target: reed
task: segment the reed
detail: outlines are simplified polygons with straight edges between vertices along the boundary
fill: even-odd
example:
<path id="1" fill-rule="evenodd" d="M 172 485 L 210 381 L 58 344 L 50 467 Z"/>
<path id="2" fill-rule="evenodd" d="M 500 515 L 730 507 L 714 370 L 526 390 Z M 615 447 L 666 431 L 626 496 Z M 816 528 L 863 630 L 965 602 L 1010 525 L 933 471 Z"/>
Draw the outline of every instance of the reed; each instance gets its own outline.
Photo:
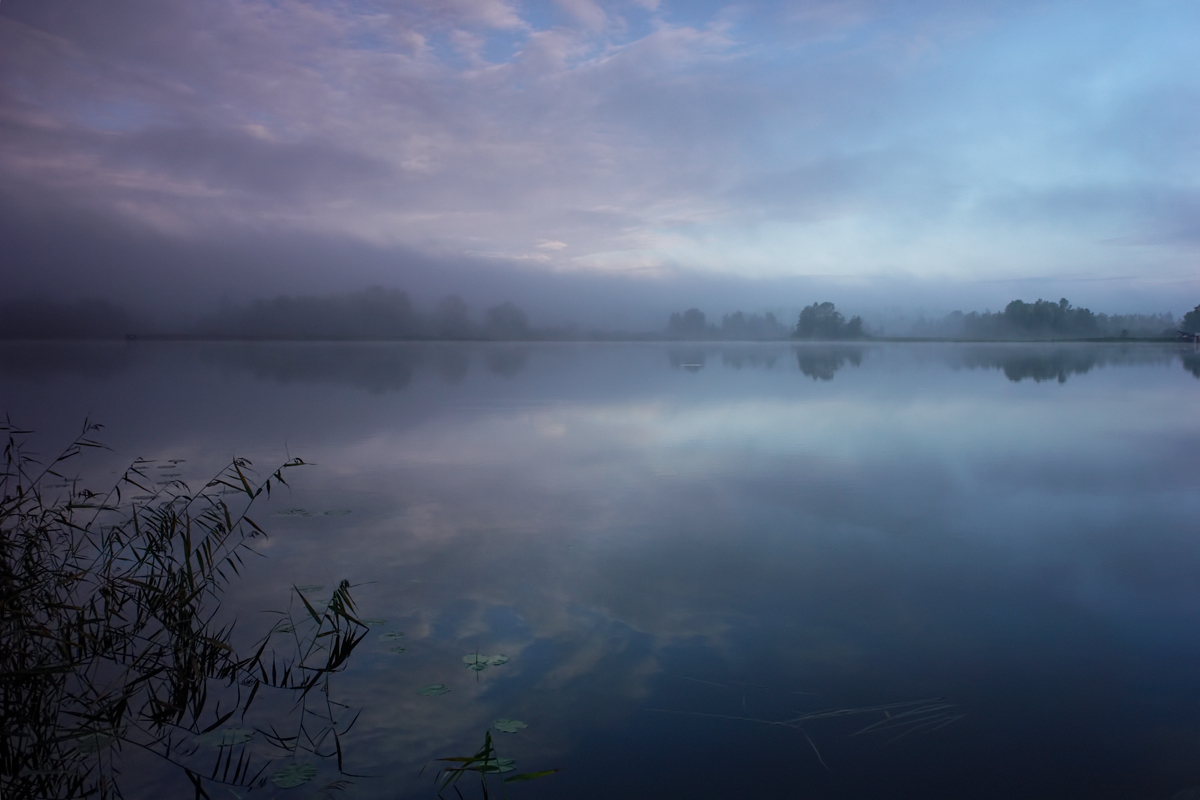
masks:
<path id="1" fill-rule="evenodd" d="M 246 459 L 235 459 L 195 493 L 179 480 L 157 485 L 150 476 L 151 462 L 139 459 L 103 494 L 94 493 L 66 474 L 71 462 L 88 449 L 100 448 L 99 425 L 86 422 L 78 439 L 46 466 L 28 452 L 29 433 L 6 419 L 0 427 L 5 443 L 0 480 L 0 797 L 10 800 L 29 798 L 120 797 L 121 754 L 130 749 L 147 752 L 183 771 L 197 798 L 206 798 L 213 787 L 293 786 L 312 778 L 317 770 L 303 759 L 333 759 L 344 776 L 342 738 L 357 717 L 329 698 L 329 681 L 345 664 L 368 630 L 356 613 L 350 584 L 343 580 L 326 601 L 314 601 L 293 586 L 294 607 L 244 654 L 235 649 L 232 625 L 216 621 L 222 591 L 241 571 L 255 541 L 267 535 L 249 514 L 257 501 L 286 483 L 286 474 L 306 463 L 292 458 L 261 480 Z M 292 698 L 291 710 L 279 724 L 242 728 L 252 703 L 270 693 Z M 347 785 L 338 779 L 319 790 L 326 795 Z"/>

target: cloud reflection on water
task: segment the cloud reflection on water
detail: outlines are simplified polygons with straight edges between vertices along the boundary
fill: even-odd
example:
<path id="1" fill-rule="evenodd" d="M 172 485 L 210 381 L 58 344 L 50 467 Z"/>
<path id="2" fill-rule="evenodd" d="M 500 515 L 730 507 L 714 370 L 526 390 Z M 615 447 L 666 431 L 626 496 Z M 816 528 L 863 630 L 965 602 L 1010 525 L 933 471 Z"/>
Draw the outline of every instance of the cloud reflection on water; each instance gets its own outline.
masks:
<path id="1" fill-rule="evenodd" d="M 1196 712 L 1189 658 L 1200 654 L 1187 633 L 1200 621 L 1200 547 L 1186 535 L 1200 511 L 1189 460 L 1200 444 L 1200 419 L 1180 412 L 1194 384 L 1175 367 L 1172 348 L 865 347 L 828 381 L 805 375 L 796 347 L 707 348 L 703 370 L 674 369 L 667 348 L 631 345 L 530 348 L 511 374 L 486 368 L 493 347 L 394 347 L 285 349 L 289 357 L 273 362 L 270 347 L 176 348 L 194 361 L 166 357 L 127 368 L 165 394 L 180 366 L 217 371 L 224 391 L 195 399 L 197 413 L 180 413 L 153 444 L 163 451 L 193 451 L 215 435 L 211 421 L 243 417 L 260 428 L 247 445 L 260 446 L 281 417 L 306 425 L 303 457 L 318 464 L 298 476 L 277 507 L 351 508 L 348 517 L 271 517 L 267 558 L 232 595 L 243 609 L 271 608 L 287 582 L 360 581 L 363 611 L 404 632 L 405 655 L 367 649 L 338 688 L 340 700 L 367 709 L 353 743 L 366 772 L 408 775 L 427 758 L 469 751 L 491 718 L 522 718 L 531 728 L 503 741 L 528 769 L 569 764 L 550 793 L 618 791 L 622 782 L 581 753 L 597 741 L 639 729 L 674 732 L 688 742 L 688 725 L 644 718 L 644 708 L 672 701 L 681 709 L 729 713 L 743 698 L 669 688 L 676 679 L 746 682 L 821 695 L 790 703 L 863 704 L 936 694 L 968 706 L 984 724 L 896 751 L 932 769 L 949 761 L 1011 787 L 1033 784 L 1038 766 L 1021 757 L 1032 746 L 1065 764 L 1099 750 L 1106 736 L 1132 748 L 1130 773 L 1181 787 L 1188 758 L 1156 762 L 1135 745 Z M 901 774 L 883 750 L 821 738 L 838 776 L 872 763 L 885 778 Z M 993 369 L 1044 352 L 1072 381 L 999 380 Z M 701 746 L 690 756 L 661 741 L 650 749 L 687 772 L 714 757 Z M 474 675 L 460 661 L 474 650 L 509 654 L 510 663 Z M 1149 720 L 1126 709 L 1148 699 L 1147 682 L 1176 703 Z M 727 732 L 770 748 L 796 745 L 735 727 Z M 168 403 L 148 403 L 142 425 L 181 410 Z M 95 381 L 89 399 L 102 405 L 120 385 Z M 442 698 L 419 697 L 414 689 L 435 682 L 452 686 Z M 370 783 L 362 796 L 387 796 L 398 788 Z M 456 382 L 440 377 L 452 354 Z"/>

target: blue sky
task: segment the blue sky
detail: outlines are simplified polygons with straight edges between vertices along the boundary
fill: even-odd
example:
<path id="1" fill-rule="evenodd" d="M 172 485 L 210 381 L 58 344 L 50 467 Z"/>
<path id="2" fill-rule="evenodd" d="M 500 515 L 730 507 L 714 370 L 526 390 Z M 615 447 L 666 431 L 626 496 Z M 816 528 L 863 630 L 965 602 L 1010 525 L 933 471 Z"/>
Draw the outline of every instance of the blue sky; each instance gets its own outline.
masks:
<path id="1" fill-rule="evenodd" d="M 32 269 L 10 258 L 1 266 L 29 292 L 134 285 L 199 287 L 216 294 L 235 273 L 254 292 L 357 289 L 364 280 L 437 292 L 479 282 L 537 308 L 536 286 L 602 281 L 614 297 L 658 292 L 720 312 L 720 298 L 735 296 L 748 307 L 780 305 L 781 286 L 797 293 L 792 306 L 827 298 L 853 308 L 999 307 L 1013 297 L 1060 296 L 1107 311 L 1187 311 L 1200 300 L 1200 6 L 1190 2 L 963 2 L 847 0 L 783 3 L 448 0 L 214 0 L 201 4 L 5 0 L 0 12 L 0 203 L 31 225 L 0 231 L 39 253 L 33 227 L 109 254 L 89 266 L 70 248 Z M 231 275 L 165 262 L 162 247 L 249 241 Z M 328 267 L 292 256 L 297 236 L 325 242 Z"/>

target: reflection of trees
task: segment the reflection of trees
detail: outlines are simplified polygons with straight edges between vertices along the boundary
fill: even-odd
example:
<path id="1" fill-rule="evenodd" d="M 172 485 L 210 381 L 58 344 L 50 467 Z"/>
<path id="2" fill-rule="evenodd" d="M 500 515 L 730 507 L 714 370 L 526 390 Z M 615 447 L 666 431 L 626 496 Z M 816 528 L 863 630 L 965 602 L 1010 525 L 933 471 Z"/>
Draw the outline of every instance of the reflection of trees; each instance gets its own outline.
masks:
<path id="1" fill-rule="evenodd" d="M 488 371 L 505 378 L 511 378 L 517 375 L 525 368 L 528 358 L 528 350 L 524 348 L 504 347 L 499 346 L 488 349 L 485 359 Z"/>
<path id="2" fill-rule="evenodd" d="M 744 368 L 753 368 L 770 369 L 774 367 L 780 355 L 780 351 L 775 350 L 765 351 L 756 348 L 744 350 L 740 349 L 722 350 L 721 356 L 723 365 L 736 370 L 740 370 Z"/>
<path id="3" fill-rule="evenodd" d="M 950 365 L 954 368 L 1000 369 L 1010 381 L 1019 382 L 1027 378 L 1036 382 L 1053 381 L 1064 383 L 1070 376 L 1086 374 L 1094 368 L 1112 365 L 1130 366 L 1141 364 L 1156 364 L 1169 363 L 1174 357 L 1170 351 L 1138 345 L 1118 346 L 1029 345 L 995 346 L 957 348 L 951 351 Z"/>
<path id="4" fill-rule="evenodd" d="M 253 478 L 247 461 L 236 460 L 195 495 L 171 478 L 177 465 L 138 461 L 104 497 L 62 481 L 62 463 L 95 444 L 92 426 L 48 469 L 25 456 L 23 433 L 6 424 L 7 444 L 0 482 L 0 742 L 0 795 L 7 800 L 31 798 L 118 797 L 123 756 L 146 753 L 182 771 L 197 797 L 208 797 L 208 790 L 308 780 L 317 770 L 296 758 L 343 757 L 338 737 L 347 730 L 341 707 L 329 699 L 328 677 L 341 669 L 368 629 L 356 617 L 346 581 L 316 607 L 301 595 L 304 612 L 284 615 L 248 656 L 236 653 L 231 626 L 214 622 L 222 588 L 239 571 L 250 542 L 263 532 L 246 514 L 257 497 L 284 482 L 283 472 L 304 462 L 291 460 L 262 483 Z M 250 706 L 282 691 L 293 711 L 257 724 Z"/>
<path id="5" fill-rule="evenodd" d="M 814 347 L 803 346 L 795 348 L 798 366 L 803 374 L 815 380 L 831 381 L 837 371 L 849 364 L 856 367 L 861 364 L 863 352 L 861 347 Z"/>
<path id="6" fill-rule="evenodd" d="M 668 351 L 669 363 L 673 369 L 683 368 L 689 371 L 698 371 L 704 367 L 706 362 L 706 353 L 702 348 L 694 347 L 673 348 Z"/>
<path id="7" fill-rule="evenodd" d="M 76 374 L 90 378 L 105 378 L 121 373 L 129 367 L 133 360 L 133 346 L 123 343 L 77 342 L 20 342 L 0 344 L 0 372 L 20 378 L 42 378 L 57 374 Z"/>
<path id="8" fill-rule="evenodd" d="M 1200 352 L 1194 350 L 1181 353 L 1180 357 L 1184 369 L 1192 374 L 1198 379 L 1200 379 Z"/>
<path id="9" fill-rule="evenodd" d="M 418 346 L 388 343 L 218 343 L 203 346 L 200 352 L 204 360 L 217 363 L 223 368 L 249 372 L 259 379 L 271 380 L 286 385 L 294 383 L 325 383 L 350 385 L 378 394 L 406 389 L 422 359 L 423 353 Z"/>
<path id="10" fill-rule="evenodd" d="M 469 370 L 470 358 L 462 348 L 453 346 L 448 348 L 439 348 L 433 358 L 437 372 L 444 382 L 451 384 L 458 384 L 465 378 Z"/>

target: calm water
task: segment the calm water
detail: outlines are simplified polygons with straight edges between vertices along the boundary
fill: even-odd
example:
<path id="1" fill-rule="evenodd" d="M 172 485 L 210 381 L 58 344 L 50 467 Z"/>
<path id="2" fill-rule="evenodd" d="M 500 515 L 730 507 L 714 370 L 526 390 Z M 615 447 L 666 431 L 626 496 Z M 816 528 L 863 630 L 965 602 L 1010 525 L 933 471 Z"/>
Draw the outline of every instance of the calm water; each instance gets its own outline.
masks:
<path id="1" fill-rule="evenodd" d="M 0 345 L 0 408 L 38 432 L 43 453 L 65 444 L 86 415 L 106 425 L 102 437 L 114 450 L 80 463 L 92 483 L 102 485 L 133 458 L 178 459 L 185 479 L 199 486 L 236 453 L 270 469 L 292 454 L 313 462 L 259 512 L 271 537 L 226 602 L 249 637 L 271 625 L 259 611 L 287 606 L 290 584 L 354 583 L 362 615 L 384 619 L 333 683 L 332 697 L 363 714 L 344 742 L 347 771 L 363 774 L 342 796 L 370 798 L 434 797 L 428 759 L 472 753 L 494 719 L 522 720 L 526 729 L 494 736 L 520 771 L 561 767 L 560 774 L 508 788 L 508 797 L 1162 798 L 1200 784 L 1200 354 L 1188 346 L 869 345 L 857 346 L 478 345 L 245 345 L 240 344 Z M 857 709 L 927 699 L 886 724 L 883 711 L 807 720 L 800 730 L 767 723 L 822 709 Z M 127 777 L 127 797 L 161 797 L 179 776 L 153 769 Z M 306 796 L 338 775 L 327 759 L 312 785 L 251 795 Z M 505 654 L 509 662 L 473 673 L 462 656 Z M 450 693 L 423 697 L 417 688 L 445 683 Z"/>

